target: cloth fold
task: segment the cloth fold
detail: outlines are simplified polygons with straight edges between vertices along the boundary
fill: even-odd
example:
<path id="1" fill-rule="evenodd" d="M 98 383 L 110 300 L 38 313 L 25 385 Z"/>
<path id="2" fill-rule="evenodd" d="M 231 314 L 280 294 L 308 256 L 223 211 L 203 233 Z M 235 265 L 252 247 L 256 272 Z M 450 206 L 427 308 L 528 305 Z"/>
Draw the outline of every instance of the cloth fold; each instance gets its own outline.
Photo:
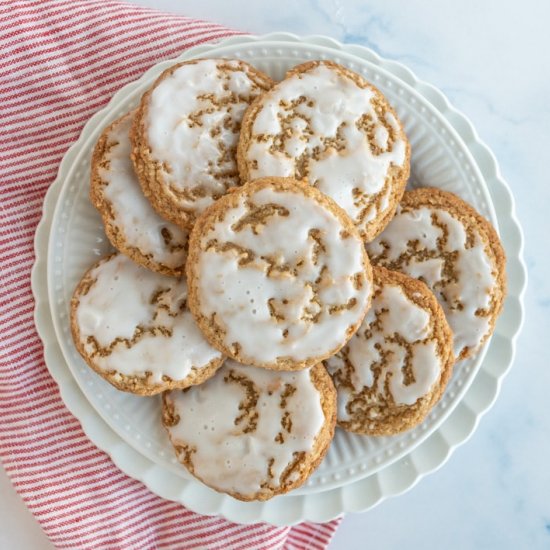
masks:
<path id="1" fill-rule="evenodd" d="M 4 1 L 0 6 L 0 120 L 2 124 L 0 143 L 0 458 L 16 489 L 56 547 L 63 548 L 93 549 L 104 548 L 266 548 L 326 548 L 340 520 L 323 524 L 303 523 L 292 528 L 279 528 L 267 524 L 239 525 L 217 517 L 203 517 L 151 493 L 143 484 L 126 476 L 86 438 L 77 420 L 68 412 L 44 363 L 42 346 L 34 326 L 30 275 L 34 259 L 33 246 L 34 233 L 41 216 L 44 195 L 55 178 L 60 161 L 92 114 L 107 104 L 112 95 L 126 83 L 136 79 L 153 64 L 175 56 L 191 46 L 224 38 L 238 33 L 218 25 L 113 1 L 97 0 L 50 0 L 42 1 Z"/>

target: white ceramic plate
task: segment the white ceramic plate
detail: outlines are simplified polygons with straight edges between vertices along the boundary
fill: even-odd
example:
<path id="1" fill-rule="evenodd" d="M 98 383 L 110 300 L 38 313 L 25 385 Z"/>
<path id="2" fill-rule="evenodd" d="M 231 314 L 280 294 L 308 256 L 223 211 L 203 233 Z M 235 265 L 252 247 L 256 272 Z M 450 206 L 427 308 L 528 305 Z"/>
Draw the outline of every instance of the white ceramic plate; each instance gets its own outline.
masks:
<path id="1" fill-rule="evenodd" d="M 410 488 L 423 474 L 443 464 L 452 449 L 472 433 L 480 415 L 494 402 L 501 379 L 513 361 L 514 341 L 522 321 L 522 295 L 525 284 L 521 231 L 515 218 L 511 193 L 500 177 L 494 157 L 478 139 L 470 123 L 434 87 L 418 81 L 410 71 L 400 64 L 382 59 L 365 47 L 339 44 L 325 37 L 302 38 L 279 33 L 260 37 L 234 37 L 214 45 L 199 46 L 186 51 L 178 60 L 200 57 L 234 57 L 247 60 L 277 79 L 289 68 L 308 59 L 332 59 L 364 75 L 384 92 L 399 113 L 412 145 L 412 185 L 431 185 L 455 192 L 477 208 L 498 227 L 508 256 L 509 295 L 492 339 L 477 359 L 459 364 L 443 398 L 422 425 L 400 436 L 377 438 L 358 437 L 339 430 L 326 458 L 305 486 L 291 493 L 264 503 L 244 503 L 211 490 L 188 475 L 176 462 L 161 425 L 158 398 L 142 398 L 117 391 L 87 367 L 73 347 L 68 318 L 70 297 L 79 278 L 90 265 L 110 249 L 98 215 L 88 200 L 89 163 L 92 147 L 104 126 L 134 106 L 159 73 L 175 60 L 163 62 L 149 70 L 142 78 L 118 91 L 107 107 L 96 114 L 86 125 L 77 143 L 69 150 L 60 167 L 59 176 L 48 192 L 42 221 L 37 232 L 33 288 L 36 299 L 36 323 L 45 347 L 46 363 L 60 386 L 62 397 L 93 442 L 108 453 L 123 471 L 147 484 L 155 493 L 180 502 L 196 512 L 222 515 L 236 522 L 266 521 L 277 524 L 292 524 L 304 519 L 323 521 L 345 512 L 367 509 L 383 498 Z"/>

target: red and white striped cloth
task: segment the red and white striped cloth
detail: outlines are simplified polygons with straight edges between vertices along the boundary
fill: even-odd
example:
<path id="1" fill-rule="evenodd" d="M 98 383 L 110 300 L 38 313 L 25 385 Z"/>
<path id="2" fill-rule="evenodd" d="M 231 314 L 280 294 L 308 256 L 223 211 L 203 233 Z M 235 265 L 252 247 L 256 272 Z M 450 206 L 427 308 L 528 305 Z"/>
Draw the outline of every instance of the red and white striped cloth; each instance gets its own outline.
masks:
<path id="1" fill-rule="evenodd" d="M 0 280 L 0 456 L 13 484 L 52 542 L 59 548 L 97 549 L 102 548 L 267 548 L 326 548 L 340 521 L 323 524 L 304 523 L 292 528 L 279 528 L 264 524 L 248 526 L 235 524 L 218 517 L 203 517 L 152 494 L 145 486 L 120 472 L 107 456 L 86 438 L 78 422 L 62 404 L 57 386 L 46 370 L 41 343 L 34 327 L 30 273 L 34 259 L 33 240 L 46 191 L 55 178 L 61 158 L 92 114 L 105 105 L 116 90 L 162 59 L 173 57 L 188 47 L 236 34 L 221 26 L 105 0 L 3 1 L 0 5 Z"/>

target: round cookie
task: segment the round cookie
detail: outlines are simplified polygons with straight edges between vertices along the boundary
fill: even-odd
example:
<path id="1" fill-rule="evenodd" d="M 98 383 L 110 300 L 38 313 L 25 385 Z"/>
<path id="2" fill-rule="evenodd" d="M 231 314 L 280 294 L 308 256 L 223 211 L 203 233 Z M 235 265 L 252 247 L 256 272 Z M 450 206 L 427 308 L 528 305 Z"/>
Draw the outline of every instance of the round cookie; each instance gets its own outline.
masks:
<path id="1" fill-rule="evenodd" d="M 129 134 L 133 118 L 133 113 L 129 113 L 116 120 L 104 130 L 97 142 L 92 156 L 90 196 L 92 203 L 100 212 L 107 236 L 114 247 L 141 265 L 165 275 L 179 276 L 183 275 L 187 253 L 188 232 L 159 216 L 144 196 L 134 171 L 130 156 L 131 150 Z"/>
<path id="2" fill-rule="evenodd" d="M 287 178 L 264 178 L 237 188 L 216 202 L 198 219 L 190 237 L 189 256 L 186 268 L 189 286 L 189 306 L 203 332 L 212 345 L 238 362 L 271 369 L 297 370 L 311 366 L 337 352 L 349 339 L 361 323 L 369 306 L 372 286 L 372 272 L 360 235 L 347 215 L 330 199 L 309 185 Z"/>
<path id="3" fill-rule="evenodd" d="M 336 416 L 336 392 L 329 376 L 321 364 L 298 372 L 278 372 L 259 369 L 228 360 L 215 376 L 204 384 L 182 391 L 166 392 L 163 396 L 163 422 L 179 460 L 193 475 L 212 488 L 241 500 L 267 500 L 276 495 L 285 493 L 303 484 L 322 460 L 334 435 Z"/>
<path id="4" fill-rule="evenodd" d="M 282 176 L 308 180 L 312 185 L 336 201 L 351 217 L 365 240 L 370 241 L 382 230 L 392 217 L 404 191 L 410 168 L 410 146 L 396 113 L 381 93 L 359 75 L 342 66 L 330 61 L 313 61 L 295 67 L 287 73 L 285 79 L 257 99 L 245 113 L 238 148 L 238 165 L 242 180 L 247 181 L 266 176 Z"/>
<path id="5" fill-rule="evenodd" d="M 71 303 L 71 326 L 73 339 L 77 349 L 89 366 L 118 389 L 140 395 L 151 395 L 173 388 L 184 388 L 202 382 L 214 374 L 224 361 L 224 357 L 209 345 L 199 330 L 186 306 L 187 288 L 184 279 L 169 278 L 139 266 L 124 255 L 115 253 L 102 259 L 89 269 L 75 289 Z"/>
<path id="6" fill-rule="evenodd" d="M 369 435 L 392 435 L 409 429 L 423 421 L 428 413 L 441 396 L 451 375 L 454 362 L 452 334 L 442 309 L 435 297 L 425 284 L 408 276 L 380 267 L 373 267 L 374 290 L 371 308 L 361 326 L 347 345 L 334 356 L 326 360 L 325 364 L 334 381 L 338 394 L 338 425 L 348 431 Z"/>
<path id="7" fill-rule="evenodd" d="M 131 133 L 133 162 L 144 192 L 155 209 L 165 218 L 183 227 L 191 228 L 197 215 L 229 189 L 240 184 L 236 162 L 236 151 L 241 122 L 245 110 L 256 97 L 273 85 L 270 78 L 243 61 L 219 59 L 198 59 L 177 64 L 164 71 L 149 90 L 143 96 L 135 118 Z"/>
<path id="8" fill-rule="evenodd" d="M 434 188 L 421 188 L 405 193 L 394 218 L 380 236 L 366 247 L 372 262 L 390 269 L 400 271 L 425 282 L 434 293 L 443 308 L 454 336 L 454 353 L 458 360 L 473 356 L 493 332 L 496 320 L 501 311 L 506 292 L 505 255 L 497 234 L 493 226 L 473 208 L 454 194 Z"/>

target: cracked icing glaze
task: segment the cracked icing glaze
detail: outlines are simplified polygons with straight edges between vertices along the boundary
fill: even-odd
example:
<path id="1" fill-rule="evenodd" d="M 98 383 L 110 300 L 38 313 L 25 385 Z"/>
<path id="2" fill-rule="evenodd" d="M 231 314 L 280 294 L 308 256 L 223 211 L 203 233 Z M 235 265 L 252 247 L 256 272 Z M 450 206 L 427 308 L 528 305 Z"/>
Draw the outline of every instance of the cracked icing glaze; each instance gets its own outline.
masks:
<path id="1" fill-rule="evenodd" d="M 349 77 L 329 66 L 320 65 L 303 72 L 289 76 L 264 95 L 252 124 L 250 141 L 244 154 L 248 179 L 269 176 L 307 177 L 310 183 L 335 200 L 352 218 L 360 230 L 370 234 L 373 230 L 369 225 L 377 222 L 390 212 L 392 187 L 389 182 L 391 166 L 404 167 L 407 160 L 407 143 L 403 136 L 401 126 L 378 92 L 369 87 L 362 87 Z"/>
<path id="2" fill-rule="evenodd" d="M 454 351 L 457 358 L 464 348 L 477 348 L 484 337 L 491 329 L 491 316 L 485 312 L 492 310 L 491 298 L 497 283 L 493 263 L 486 250 L 486 246 L 479 232 L 471 226 L 467 232 L 463 223 L 444 209 L 420 206 L 415 208 L 398 209 L 396 215 L 381 235 L 368 245 L 368 252 L 374 263 L 398 270 L 425 281 L 434 292 L 443 308 L 454 335 Z"/>
<path id="3" fill-rule="evenodd" d="M 174 203 L 188 212 L 199 213 L 231 187 L 239 184 L 235 155 L 242 116 L 249 103 L 271 83 L 262 75 L 252 73 L 245 63 L 234 60 L 199 60 L 192 63 L 183 64 L 157 84 L 151 93 L 147 113 L 147 139 L 151 152 L 151 159 L 158 163 L 164 184 L 162 190 Z"/>
<path id="4" fill-rule="evenodd" d="M 200 314 L 214 321 L 223 345 L 244 361 L 261 366 L 273 366 L 280 358 L 289 358 L 294 362 L 303 362 L 329 354 L 342 346 L 363 318 L 370 299 L 371 289 L 370 270 L 366 272 L 368 261 L 358 234 L 346 230 L 341 220 L 322 203 L 304 194 L 303 189 L 318 196 L 316 192 L 304 185 L 288 184 L 285 189 L 259 183 L 253 189 L 228 198 L 232 206 L 219 215 L 212 214 L 212 224 L 200 233 L 200 253 L 192 270 L 193 284 L 197 285 Z"/>
<path id="5" fill-rule="evenodd" d="M 172 391 L 166 395 L 166 402 L 170 404 L 172 417 L 179 417 L 178 421 L 166 427 L 180 459 L 197 477 L 218 490 L 239 495 L 254 495 L 267 487 L 276 488 L 299 480 L 297 470 L 287 469 L 301 453 L 312 453 L 316 439 L 325 423 L 320 394 L 312 382 L 309 369 L 296 372 L 278 372 L 241 365 L 228 359 L 223 367 L 208 381 L 187 391 Z"/>
<path id="6" fill-rule="evenodd" d="M 98 174 L 101 179 L 101 194 L 108 203 L 109 222 L 123 239 L 124 247 L 133 247 L 153 262 L 173 269 L 182 267 L 186 260 L 188 232 L 165 220 L 158 215 L 144 196 L 134 171 L 130 158 L 131 146 L 129 136 L 133 113 L 130 113 L 117 121 L 111 128 L 107 136 L 107 149 L 102 158 L 98 167 Z"/>
<path id="7" fill-rule="evenodd" d="M 142 376 L 147 372 L 151 372 L 149 383 L 161 383 L 166 375 L 173 380 L 181 380 L 190 374 L 193 367 L 199 369 L 216 360 L 221 360 L 221 354 L 209 345 L 196 325 L 194 319 L 186 307 L 187 287 L 184 280 L 164 276 L 140 267 L 125 256 L 118 254 L 103 260 L 84 277 L 87 283 L 79 294 L 74 317 L 78 327 L 80 343 L 85 353 L 99 369 L 109 372 L 114 371 L 127 376 Z"/>

